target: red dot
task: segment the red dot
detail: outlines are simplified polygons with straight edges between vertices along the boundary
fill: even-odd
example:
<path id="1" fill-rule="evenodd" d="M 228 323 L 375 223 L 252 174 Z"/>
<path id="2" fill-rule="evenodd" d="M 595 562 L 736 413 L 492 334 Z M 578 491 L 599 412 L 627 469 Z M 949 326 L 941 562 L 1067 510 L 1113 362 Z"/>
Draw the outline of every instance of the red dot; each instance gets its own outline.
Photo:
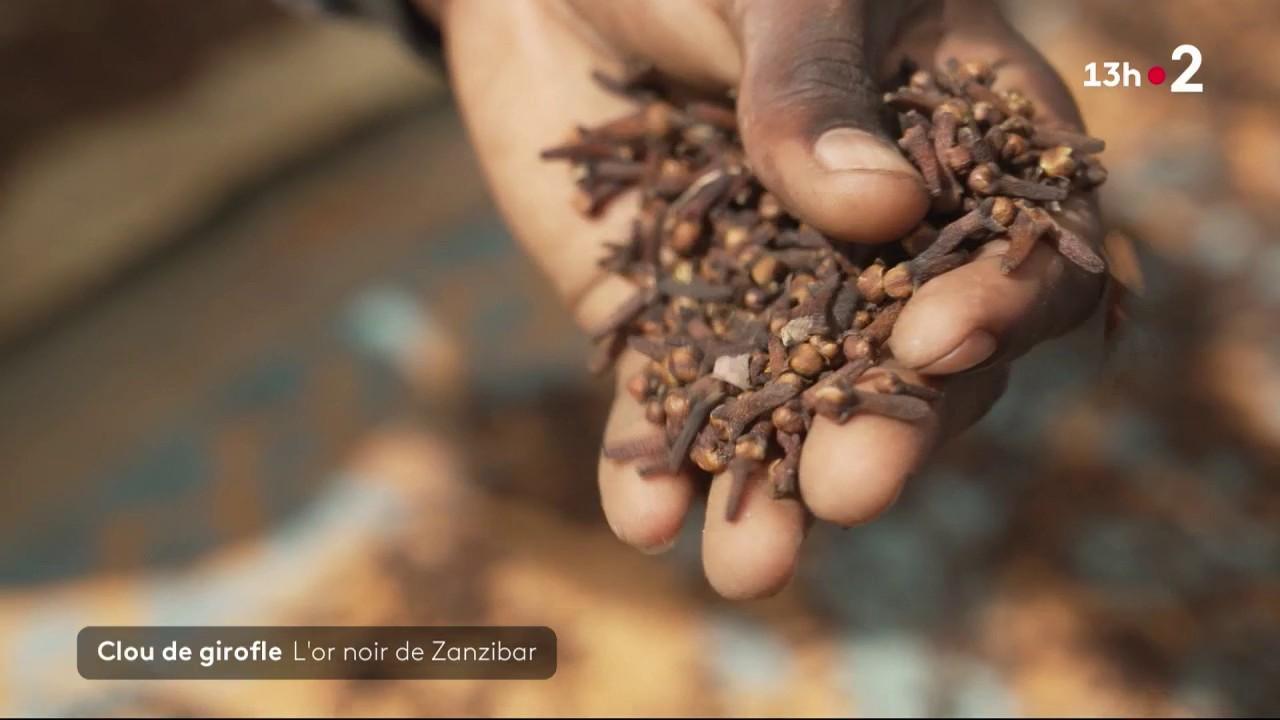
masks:
<path id="1" fill-rule="evenodd" d="M 1163 83 L 1166 77 L 1165 70 L 1159 66 L 1153 66 L 1148 72 L 1148 78 L 1151 83 L 1155 85 L 1159 85 Z"/>

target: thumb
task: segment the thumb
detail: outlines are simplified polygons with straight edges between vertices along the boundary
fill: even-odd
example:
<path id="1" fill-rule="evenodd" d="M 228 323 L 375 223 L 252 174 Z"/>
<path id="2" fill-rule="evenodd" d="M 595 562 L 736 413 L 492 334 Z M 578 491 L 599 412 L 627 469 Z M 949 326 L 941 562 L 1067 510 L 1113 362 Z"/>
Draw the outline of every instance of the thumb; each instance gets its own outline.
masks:
<path id="1" fill-rule="evenodd" d="M 743 61 L 738 103 L 741 132 L 750 163 L 762 182 L 802 219 L 827 234 L 854 241 L 874 243 L 894 240 L 909 231 L 926 212 L 930 200 L 919 175 L 884 132 L 880 123 L 882 102 L 874 77 L 883 49 L 867 36 L 869 22 L 881 23 L 885 7 L 852 0 L 760 0 L 738 3 L 735 23 Z M 881 41 L 891 33 L 877 34 Z"/>

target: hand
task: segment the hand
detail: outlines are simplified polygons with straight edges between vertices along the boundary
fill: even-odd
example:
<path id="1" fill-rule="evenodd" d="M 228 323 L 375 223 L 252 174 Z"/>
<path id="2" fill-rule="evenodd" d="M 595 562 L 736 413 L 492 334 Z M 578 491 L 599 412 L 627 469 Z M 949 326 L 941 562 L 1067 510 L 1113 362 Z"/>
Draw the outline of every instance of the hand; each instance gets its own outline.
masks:
<path id="1" fill-rule="evenodd" d="M 920 177 L 876 124 L 880 105 L 878 82 L 906 56 L 926 68 L 948 58 L 999 61 L 997 87 L 1019 87 L 1036 103 L 1038 115 L 1078 127 L 1079 115 L 1059 78 L 985 1 L 892 3 L 822 0 L 465 0 L 433 8 L 442 24 L 457 98 L 500 208 L 524 246 L 553 282 L 584 328 L 600 321 L 630 292 L 630 285 L 597 269 L 604 241 L 625 237 L 637 206 L 635 197 L 618 200 L 599 220 L 586 219 L 569 208 L 574 186 L 564 166 L 540 161 L 538 151 L 565 138 L 569 129 L 622 115 L 628 105 L 593 85 L 590 71 L 617 69 L 626 59 L 647 59 L 669 74 L 706 88 L 738 88 L 740 125 L 748 158 L 764 184 L 803 220 L 833 236 L 855 242 L 888 242 L 916 225 L 929 204 Z M 1010 277 L 999 272 L 1000 243 L 992 243 L 978 260 L 924 284 L 906 306 L 889 344 L 908 379 L 928 375 L 947 395 L 930 419 L 913 425 L 868 414 L 837 425 L 819 416 L 808 437 L 799 475 L 803 501 L 771 499 L 763 483 L 751 482 L 735 523 L 724 522 L 728 477 L 712 481 L 702 543 L 706 575 L 719 592 L 734 599 L 761 596 L 780 590 L 792 574 L 810 516 L 847 526 L 867 521 L 885 510 L 940 440 L 978 420 L 1002 392 L 1008 362 L 1037 342 L 1065 331 L 1088 316 L 1100 296 L 1102 279 L 1080 272 L 1043 245 Z M 599 481 L 607 521 L 621 539 L 647 552 L 671 546 L 695 495 L 695 479 L 688 473 L 642 479 L 634 467 L 601 459 Z M 626 392 L 619 392 L 605 432 L 610 442 L 648 432 L 641 409 Z M 1080 201 L 1059 219 L 1095 242 L 1099 231 L 1091 202 Z M 620 383 L 636 371 L 644 358 L 624 355 L 619 364 Z"/>

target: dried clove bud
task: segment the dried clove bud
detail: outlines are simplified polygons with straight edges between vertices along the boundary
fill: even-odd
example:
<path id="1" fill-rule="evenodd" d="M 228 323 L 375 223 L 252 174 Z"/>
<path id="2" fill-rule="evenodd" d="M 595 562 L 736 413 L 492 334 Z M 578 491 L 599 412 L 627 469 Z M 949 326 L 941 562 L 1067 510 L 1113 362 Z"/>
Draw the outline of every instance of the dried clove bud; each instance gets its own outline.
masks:
<path id="1" fill-rule="evenodd" d="M 1070 177 L 1076 170 L 1077 164 L 1073 157 L 1073 150 L 1070 146 L 1061 145 L 1042 151 L 1039 161 L 1039 167 L 1048 177 Z"/>
<path id="2" fill-rule="evenodd" d="M 770 419 L 772 423 L 780 432 L 793 433 L 801 433 L 807 428 L 800 401 L 792 400 L 774 409 Z"/>
<path id="3" fill-rule="evenodd" d="M 814 345 L 808 343 L 804 343 L 795 347 L 791 353 L 788 362 L 789 367 L 798 374 L 807 377 L 817 376 L 825 367 L 825 359 Z"/>
<path id="4" fill-rule="evenodd" d="M 691 383 L 699 377 L 699 369 L 702 358 L 702 353 L 698 348 L 691 346 L 681 346 L 672 349 L 669 353 L 667 359 L 668 369 L 677 380 L 683 383 Z"/>
<path id="5" fill-rule="evenodd" d="M 935 227 L 927 223 L 921 223 L 907 236 L 901 242 L 904 250 L 909 256 L 914 257 L 922 253 L 937 239 L 938 231 Z"/>
<path id="6" fill-rule="evenodd" d="M 989 210 L 989 218 L 1002 227 L 1007 227 L 1014 219 L 1017 208 L 1012 200 L 1006 197 L 994 197 Z"/>
<path id="7" fill-rule="evenodd" d="M 938 157 L 924 127 L 919 125 L 908 128 L 898 143 L 920 171 L 930 195 L 936 198 L 943 194 L 943 170 L 940 165 Z"/>
<path id="8" fill-rule="evenodd" d="M 633 461 L 638 459 L 660 457 L 666 453 L 667 446 L 665 436 L 659 433 L 622 441 L 605 447 L 603 454 L 606 459 L 621 462 Z"/>
<path id="9" fill-rule="evenodd" d="M 909 297 L 913 292 L 915 286 L 909 263 L 904 261 L 885 273 L 883 279 L 883 285 L 886 295 L 891 298 L 902 299 Z"/>
<path id="10" fill-rule="evenodd" d="M 1004 231 L 1005 227 L 994 219 L 993 214 L 998 199 L 988 197 L 975 208 L 953 222 L 942 228 L 936 240 L 924 251 L 910 261 L 910 268 L 913 276 L 920 276 L 926 268 L 940 257 L 952 253 L 968 238 L 984 232 L 999 233 Z"/>
<path id="11" fill-rule="evenodd" d="M 973 169 L 968 177 L 968 187 L 976 194 L 982 196 L 1003 195 L 1041 201 L 1055 202 L 1066 199 L 1069 191 L 1060 187 L 1034 182 L 1003 173 L 995 163 L 989 163 Z"/>
<path id="12" fill-rule="evenodd" d="M 775 257 L 771 255 L 765 255 L 752 265 L 751 272 L 751 278 L 758 286 L 766 286 L 773 282 L 781 268 L 781 265 Z"/>
<path id="13" fill-rule="evenodd" d="M 1009 274 L 1018 268 L 1030 254 L 1038 240 L 1052 229 L 1052 224 L 1046 218 L 1038 217 L 1034 209 L 1024 209 L 1019 211 L 1017 218 L 1010 226 L 1009 231 L 1010 244 L 1001 261 L 1001 271 L 1005 274 Z"/>
<path id="14" fill-rule="evenodd" d="M 878 303 L 886 297 L 883 284 L 884 264 L 876 262 L 866 268 L 857 278 L 856 287 L 862 298 L 868 302 Z"/>

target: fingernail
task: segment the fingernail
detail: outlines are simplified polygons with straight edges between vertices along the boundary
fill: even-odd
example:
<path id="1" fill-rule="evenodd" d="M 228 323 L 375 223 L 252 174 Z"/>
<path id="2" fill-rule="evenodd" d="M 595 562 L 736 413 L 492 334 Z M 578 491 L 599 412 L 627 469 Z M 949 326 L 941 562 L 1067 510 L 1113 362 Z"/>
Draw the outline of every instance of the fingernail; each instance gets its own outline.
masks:
<path id="1" fill-rule="evenodd" d="M 867 171 L 894 172 L 915 175 L 915 169 L 897 149 L 886 141 L 865 131 L 852 128 L 834 128 L 823 133 L 816 142 L 813 149 L 814 155 L 820 165 L 829 172 L 852 171 Z"/>
<path id="2" fill-rule="evenodd" d="M 997 345 L 995 338 L 990 334 L 984 331 L 978 330 L 970 334 L 955 348 L 935 361 L 916 369 L 922 374 L 950 374 L 967 370 L 983 362 L 995 352 Z"/>
<path id="3" fill-rule="evenodd" d="M 669 540 L 654 545 L 639 548 L 642 553 L 648 555 L 657 555 L 665 553 L 674 547 L 678 537 L 674 535 Z"/>

